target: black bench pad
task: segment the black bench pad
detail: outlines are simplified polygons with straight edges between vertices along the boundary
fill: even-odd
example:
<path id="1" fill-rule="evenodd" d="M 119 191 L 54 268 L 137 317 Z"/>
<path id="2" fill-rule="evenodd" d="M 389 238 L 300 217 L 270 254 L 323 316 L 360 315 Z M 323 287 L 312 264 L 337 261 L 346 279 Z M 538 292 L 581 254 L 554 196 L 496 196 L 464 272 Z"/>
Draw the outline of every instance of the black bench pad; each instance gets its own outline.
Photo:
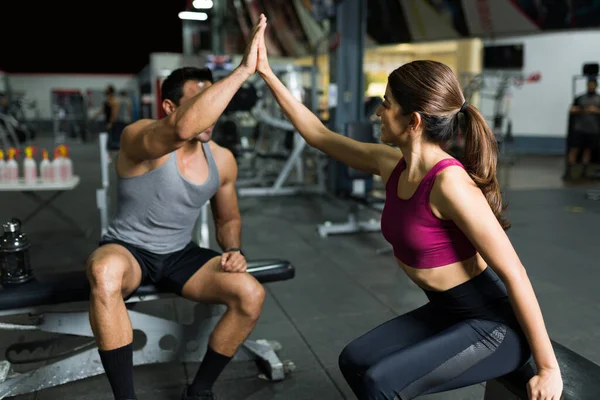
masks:
<path id="1" fill-rule="evenodd" d="M 0 311 L 75 302 L 88 301 L 90 294 L 89 284 L 85 272 L 81 270 L 72 272 L 36 277 L 35 280 L 19 286 L 0 289 Z M 248 272 L 254 276 L 259 282 L 264 283 L 287 280 L 295 277 L 295 269 L 287 260 L 265 259 L 263 260 L 248 260 Z M 132 296 L 144 296 L 167 292 L 152 284 L 146 284 L 139 287 Z"/>
<path id="2" fill-rule="evenodd" d="M 585 358 L 571 350 L 552 340 L 552 343 L 560 368 L 563 381 L 563 395 L 561 400 L 595 400 L 600 398 L 600 366 Z M 537 369 L 533 360 L 517 371 L 495 380 L 520 398 L 527 399 L 527 382 L 536 374 Z"/>

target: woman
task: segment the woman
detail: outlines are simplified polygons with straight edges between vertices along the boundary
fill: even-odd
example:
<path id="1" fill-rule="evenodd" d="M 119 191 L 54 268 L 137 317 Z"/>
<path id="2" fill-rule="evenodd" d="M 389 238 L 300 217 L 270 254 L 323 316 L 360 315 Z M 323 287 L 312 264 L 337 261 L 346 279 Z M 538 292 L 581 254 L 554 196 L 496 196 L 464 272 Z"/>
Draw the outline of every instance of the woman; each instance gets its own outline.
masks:
<path id="1" fill-rule="evenodd" d="M 505 232 L 510 223 L 501 216 L 502 202 L 496 177 L 497 150 L 495 138 L 478 110 L 466 103 L 453 73 L 446 65 L 431 61 L 416 61 L 402 66 L 390 74 L 383 104 L 376 111 L 382 122 L 382 141 L 401 150 L 386 145 L 361 143 L 330 131 L 310 111 L 294 98 L 269 67 L 263 40 L 259 45 L 257 70 L 266 82 L 288 118 L 309 144 L 353 168 L 379 175 L 386 184 L 386 203 L 381 222 L 383 235 L 392 244 L 398 264 L 416 284 L 424 290 L 430 301 L 422 307 L 382 324 L 349 344 L 339 357 L 339 365 L 346 380 L 359 399 L 410 399 L 423 394 L 445 391 L 486 381 L 506 374 L 523 365 L 533 354 L 539 373 L 527 384 L 531 400 L 559 400 L 562 390 L 561 375 L 531 283 Z M 458 131 L 459 117 L 464 120 L 466 143 L 464 164 L 451 157 L 440 146 Z"/>

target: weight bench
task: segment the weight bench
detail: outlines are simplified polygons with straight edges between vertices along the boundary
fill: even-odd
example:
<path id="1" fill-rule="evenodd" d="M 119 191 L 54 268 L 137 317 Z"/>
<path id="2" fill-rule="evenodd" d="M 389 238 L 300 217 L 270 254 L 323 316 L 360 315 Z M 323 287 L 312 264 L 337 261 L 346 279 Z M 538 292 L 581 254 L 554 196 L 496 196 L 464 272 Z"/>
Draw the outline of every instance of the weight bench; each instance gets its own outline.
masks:
<path id="1" fill-rule="evenodd" d="M 0 330 L 24 331 L 40 331 L 63 335 L 49 340 L 19 341 L 6 348 L 6 361 L 0 361 L 0 398 L 37 391 L 104 373 L 88 318 L 88 308 L 90 292 L 89 284 L 83 271 L 47 276 L 16 287 L 0 289 L 0 316 L 28 315 L 31 324 L 0 323 Z M 163 291 L 151 284 L 141 286 L 126 302 L 134 333 L 133 366 L 171 362 L 199 362 L 203 358 L 210 334 L 225 310 L 225 306 L 187 302 L 193 309 L 193 323 L 188 325 L 133 310 L 134 306 L 140 302 L 179 297 Z M 286 374 L 296 368 L 292 362 L 283 363 L 276 354 L 282 347 L 278 342 L 264 340 L 247 340 L 235 355 L 234 360 L 257 360 L 269 379 L 275 381 L 283 380 Z M 281 281 L 291 279 L 295 276 L 295 269 L 289 262 L 281 260 L 248 260 L 248 271 L 262 283 Z M 24 373 L 15 373 L 11 365 L 33 364 L 48 360 L 47 364 Z M 67 351 L 59 348 L 71 345 Z M 39 357 L 39 350 L 47 354 Z M 74 337 L 80 338 L 74 346 Z M 81 345 L 81 339 L 88 340 Z M 143 335 L 138 342 L 139 333 Z"/>
<path id="2" fill-rule="evenodd" d="M 594 400 L 600 397 L 600 366 L 556 342 L 551 341 L 560 367 L 563 383 L 563 394 L 560 400 Z M 486 383 L 484 400 L 528 400 L 526 387 L 527 383 L 536 373 L 537 369 L 533 359 L 520 369 L 512 373 Z"/>

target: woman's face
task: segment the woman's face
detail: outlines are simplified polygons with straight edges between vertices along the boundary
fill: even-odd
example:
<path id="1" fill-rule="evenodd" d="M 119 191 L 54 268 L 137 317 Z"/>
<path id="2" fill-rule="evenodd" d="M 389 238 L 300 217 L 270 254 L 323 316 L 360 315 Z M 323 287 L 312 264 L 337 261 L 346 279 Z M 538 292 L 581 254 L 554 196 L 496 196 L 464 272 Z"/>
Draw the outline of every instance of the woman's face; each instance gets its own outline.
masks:
<path id="1" fill-rule="evenodd" d="M 381 120 L 381 141 L 385 143 L 398 145 L 406 141 L 410 128 L 409 124 L 410 120 L 410 115 L 404 115 L 402 108 L 399 103 L 396 102 L 388 85 L 384 97 L 384 102 L 376 109 L 376 114 Z"/>

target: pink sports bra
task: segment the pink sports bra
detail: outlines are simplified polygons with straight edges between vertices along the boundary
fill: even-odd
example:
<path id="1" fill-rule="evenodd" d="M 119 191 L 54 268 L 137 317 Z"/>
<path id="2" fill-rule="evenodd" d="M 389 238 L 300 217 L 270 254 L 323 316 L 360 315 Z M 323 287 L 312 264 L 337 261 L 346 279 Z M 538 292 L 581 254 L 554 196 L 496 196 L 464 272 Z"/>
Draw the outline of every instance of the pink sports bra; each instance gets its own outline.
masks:
<path id="1" fill-rule="evenodd" d="M 386 184 L 386 200 L 381 219 L 381 227 L 384 238 L 392 245 L 395 257 L 407 266 L 418 268 L 433 268 L 468 259 L 478 252 L 469 240 L 453 221 L 439 219 L 432 213 L 429 201 L 430 193 L 437 174 L 447 167 L 453 165 L 464 167 L 458 160 L 451 158 L 441 160 L 427 173 L 419 184 L 413 196 L 408 199 L 402 199 L 398 197 L 397 190 L 400 174 L 406 167 L 406 162 L 403 157 L 394 169 Z"/>

